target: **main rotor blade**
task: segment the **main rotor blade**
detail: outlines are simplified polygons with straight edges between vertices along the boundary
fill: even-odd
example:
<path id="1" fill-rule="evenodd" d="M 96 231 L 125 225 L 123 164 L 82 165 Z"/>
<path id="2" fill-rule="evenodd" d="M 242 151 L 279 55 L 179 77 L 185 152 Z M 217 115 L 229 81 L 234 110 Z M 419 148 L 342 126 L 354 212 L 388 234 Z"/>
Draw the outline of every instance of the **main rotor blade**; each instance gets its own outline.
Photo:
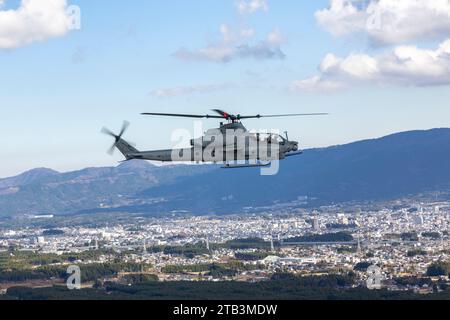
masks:
<path id="1" fill-rule="evenodd" d="M 288 117 L 307 116 L 321 116 L 330 115 L 327 113 L 311 113 L 307 114 L 289 114 L 271 115 L 265 115 L 247 116 L 239 116 L 239 119 L 248 119 L 257 118 L 255 119 L 264 118 L 269 118 L 284 117 Z"/>
<path id="2" fill-rule="evenodd" d="M 218 109 L 213 109 L 211 110 L 215 112 L 220 115 L 222 116 L 220 117 L 227 119 L 232 119 L 237 117 L 235 116 L 230 114 L 222 110 Z"/>
<path id="3" fill-rule="evenodd" d="M 238 115 L 233 115 L 219 109 L 211 110 L 219 114 L 219 116 L 213 115 L 207 115 L 183 114 L 161 113 L 142 113 L 142 115 L 151 116 L 160 116 L 173 117 L 196 118 L 200 118 L 223 119 L 232 120 L 253 119 L 266 118 L 285 117 L 308 116 L 321 116 L 328 115 L 328 113 L 324 113 L 294 114 L 267 115 L 244 116 Z"/>
<path id="4" fill-rule="evenodd" d="M 221 116 L 207 115 L 203 115 L 185 114 L 180 114 L 162 113 L 141 113 L 141 115 L 150 116 L 158 116 L 175 117 L 194 118 L 206 118 L 219 119 L 223 119 L 223 117 Z"/>

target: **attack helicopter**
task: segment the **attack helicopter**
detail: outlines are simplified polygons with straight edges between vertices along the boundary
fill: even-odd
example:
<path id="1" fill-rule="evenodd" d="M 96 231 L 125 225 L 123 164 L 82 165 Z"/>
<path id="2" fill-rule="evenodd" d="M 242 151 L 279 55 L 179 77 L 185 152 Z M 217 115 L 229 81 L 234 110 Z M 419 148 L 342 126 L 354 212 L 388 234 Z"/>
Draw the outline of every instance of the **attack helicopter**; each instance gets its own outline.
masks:
<path id="1" fill-rule="evenodd" d="M 219 109 L 212 109 L 215 114 L 210 115 L 163 113 L 141 113 L 145 116 L 176 117 L 200 119 L 221 119 L 220 127 L 207 130 L 204 136 L 190 141 L 191 148 L 144 151 L 139 151 L 131 144 L 122 138 L 131 123 L 125 121 L 118 135 L 106 128 L 102 128 L 102 132 L 114 138 L 114 142 L 108 152 L 111 156 L 116 148 L 122 153 L 126 160 L 146 160 L 163 162 L 223 163 L 225 168 L 235 168 L 268 166 L 273 162 L 304 153 L 299 148 L 299 142 L 290 140 L 287 131 L 284 136 L 274 133 L 251 132 L 243 125 L 242 120 L 253 119 L 310 116 L 324 116 L 328 113 L 308 113 L 294 114 L 260 115 L 247 116 L 238 114 L 234 115 Z"/>

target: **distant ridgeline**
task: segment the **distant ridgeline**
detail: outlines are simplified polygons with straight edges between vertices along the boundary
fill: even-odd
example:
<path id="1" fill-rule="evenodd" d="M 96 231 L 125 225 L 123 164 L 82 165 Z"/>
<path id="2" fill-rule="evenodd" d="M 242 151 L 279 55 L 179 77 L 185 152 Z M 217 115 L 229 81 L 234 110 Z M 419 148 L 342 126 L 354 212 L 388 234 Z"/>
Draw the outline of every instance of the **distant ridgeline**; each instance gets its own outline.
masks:
<path id="1" fill-rule="evenodd" d="M 450 197 L 450 129 L 435 129 L 427 131 L 413 131 L 391 135 L 380 139 L 368 140 L 330 148 L 306 150 L 303 155 L 280 162 L 280 172 L 273 176 L 261 176 L 259 169 L 223 170 L 214 165 L 157 167 L 145 162 L 131 161 L 114 168 L 91 168 L 74 172 L 60 173 L 46 169 L 36 169 L 15 177 L 0 180 L 0 216 L 23 214 L 56 214 L 114 212 L 130 212 L 148 214 L 165 214 L 172 211 L 199 214 L 222 214 L 243 212 L 243 208 L 258 208 L 291 202 L 302 204 L 307 199 L 307 207 L 349 201 L 371 201 L 393 199 L 405 196 L 438 191 Z"/>

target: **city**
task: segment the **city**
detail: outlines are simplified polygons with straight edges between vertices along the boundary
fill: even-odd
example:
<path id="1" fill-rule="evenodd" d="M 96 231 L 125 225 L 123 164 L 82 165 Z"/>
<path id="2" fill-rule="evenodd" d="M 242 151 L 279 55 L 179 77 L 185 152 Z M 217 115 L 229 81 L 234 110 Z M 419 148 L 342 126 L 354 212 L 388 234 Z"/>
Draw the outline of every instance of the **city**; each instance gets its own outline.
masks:
<path id="1" fill-rule="evenodd" d="M 83 288 L 90 288 L 106 282 L 110 282 L 130 285 L 136 282 L 136 276 L 159 281 L 233 281 L 255 283 L 269 280 L 276 274 L 282 273 L 305 277 L 351 274 L 355 279 L 352 287 L 365 287 L 369 275 L 366 269 L 373 265 L 379 267 L 381 272 L 380 287 L 392 291 L 408 290 L 420 294 L 428 294 L 445 290 L 449 282 L 448 271 L 433 273 L 433 267 L 442 263 L 448 268 L 449 245 L 450 202 L 445 201 L 407 204 L 411 199 L 375 204 L 346 204 L 308 209 L 289 204 L 280 209 L 268 209 L 264 212 L 225 216 L 193 216 L 174 212 L 164 218 L 133 214 L 120 214 L 101 217 L 59 217 L 51 215 L 29 216 L 2 222 L 0 232 L 0 266 L 1 271 L 0 290 L 4 295 L 10 287 L 24 286 L 38 288 L 65 285 L 64 278 L 31 276 L 13 281 L 6 276 L 20 269 L 38 270 L 42 268 L 65 268 L 75 264 L 82 270 L 86 266 L 113 264 L 120 260 L 124 267 L 81 282 Z M 31 260 L 19 268 L 20 259 L 28 256 Z M 15 261 L 15 266 L 8 268 L 9 262 Z"/>

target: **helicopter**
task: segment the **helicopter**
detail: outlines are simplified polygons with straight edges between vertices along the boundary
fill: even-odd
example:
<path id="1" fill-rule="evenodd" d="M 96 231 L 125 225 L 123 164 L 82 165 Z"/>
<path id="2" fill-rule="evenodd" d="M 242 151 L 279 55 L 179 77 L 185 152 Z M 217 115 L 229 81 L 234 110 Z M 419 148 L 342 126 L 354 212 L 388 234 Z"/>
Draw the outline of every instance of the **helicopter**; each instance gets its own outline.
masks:
<path id="1" fill-rule="evenodd" d="M 144 151 L 139 151 L 131 144 L 122 138 L 131 123 L 125 121 L 118 135 L 106 128 L 102 128 L 102 132 L 114 138 L 114 142 L 108 152 L 111 156 L 116 148 L 122 153 L 126 160 L 147 160 L 161 162 L 223 163 L 225 168 L 236 168 L 269 166 L 273 162 L 304 153 L 299 148 L 299 142 L 290 140 L 287 131 L 284 136 L 277 133 L 250 132 L 243 124 L 241 120 L 252 119 L 309 116 L 319 116 L 328 115 L 328 113 L 308 113 L 294 114 L 260 115 L 247 116 L 239 114 L 235 115 L 219 109 L 212 109 L 215 114 L 211 115 L 164 113 L 141 113 L 145 116 L 178 117 L 200 119 L 221 119 L 220 127 L 207 130 L 204 136 L 190 141 L 191 148 Z"/>

